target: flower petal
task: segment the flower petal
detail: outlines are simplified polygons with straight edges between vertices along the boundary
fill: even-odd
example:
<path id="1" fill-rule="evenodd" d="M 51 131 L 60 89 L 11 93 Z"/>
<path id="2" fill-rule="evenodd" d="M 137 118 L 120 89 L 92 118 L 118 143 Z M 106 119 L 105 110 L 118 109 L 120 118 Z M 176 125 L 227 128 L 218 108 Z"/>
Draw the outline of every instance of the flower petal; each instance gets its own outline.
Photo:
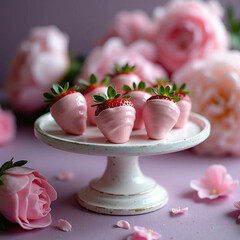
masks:
<path id="1" fill-rule="evenodd" d="M 68 221 L 63 219 L 59 219 L 58 221 L 58 225 L 59 229 L 65 232 L 70 232 L 72 230 L 72 226 L 71 225 Z"/>
<path id="2" fill-rule="evenodd" d="M 175 215 L 184 213 L 188 211 L 188 207 L 182 208 L 178 207 L 176 208 L 172 208 L 171 211 L 172 214 Z"/>
<path id="3" fill-rule="evenodd" d="M 59 180 L 64 181 L 72 180 L 75 176 L 75 175 L 72 171 L 68 170 L 63 170 L 55 177 Z"/>
<path id="4" fill-rule="evenodd" d="M 130 225 L 128 221 L 123 220 L 119 220 L 116 225 L 117 227 L 125 229 L 130 229 Z"/>

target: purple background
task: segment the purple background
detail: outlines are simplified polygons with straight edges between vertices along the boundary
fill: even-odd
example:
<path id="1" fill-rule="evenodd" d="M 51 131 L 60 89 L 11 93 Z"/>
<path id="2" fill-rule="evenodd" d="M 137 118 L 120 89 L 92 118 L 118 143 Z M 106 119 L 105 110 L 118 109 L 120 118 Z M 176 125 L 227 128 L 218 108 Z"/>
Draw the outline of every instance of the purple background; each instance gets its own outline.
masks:
<path id="1" fill-rule="evenodd" d="M 57 26 L 63 31 L 69 34 L 70 38 L 70 49 L 85 56 L 93 46 L 98 37 L 101 36 L 109 24 L 113 19 L 115 14 L 120 10 L 127 9 L 131 10 L 136 9 L 142 9 L 150 14 L 155 6 L 164 4 L 167 0 L 123 0 L 119 1 L 101 0 L 43 0 L 39 1 L 25 0 L 18 1 L 8 0 L 1 0 L 0 3 L 0 59 L 0 91 L 3 87 L 3 85 L 6 78 L 8 65 L 18 45 L 28 34 L 30 29 L 35 26 L 49 25 L 53 24 Z M 220 0 L 223 6 L 229 4 L 233 4 L 239 16 L 240 0 Z"/>

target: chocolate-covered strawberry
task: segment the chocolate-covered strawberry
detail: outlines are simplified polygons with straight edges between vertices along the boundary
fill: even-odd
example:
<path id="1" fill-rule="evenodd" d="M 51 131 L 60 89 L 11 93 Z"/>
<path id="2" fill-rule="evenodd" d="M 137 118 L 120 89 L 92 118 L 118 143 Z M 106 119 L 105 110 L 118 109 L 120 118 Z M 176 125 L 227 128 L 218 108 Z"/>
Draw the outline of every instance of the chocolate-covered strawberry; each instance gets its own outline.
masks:
<path id="1" fill-rule="evenodd" d="M 44 93 L 44 97 L 46 98 L 45 102 L 50 102 L 50 112 L 52 116 L 56 122 L 62 129 L 64 132 L 76 135 L 82 135 L 86 128 L 87 112 L 87 105 L 84 97 L 81 93 L 77 91 L 79 87 L 75 86 L 69 89 L 69 83 L 66 83 L 63 87 L 58 84 L 53 84 L 51 89 L 51 93 Z"/>
<path id="2" fill-rule="evenodd" d="M 134 82 L 132 86 L 132 89 L 130 86 L 126 85 L 123 86 L 123 91 L 124 89 L 125 93 L 124 95 L 128 95 L 131 97 L 131 101 L 133 104 L 136 111 L 136 117 L 133 129 L 135 130 L 144 128 L 145 125 L 144 124 L 142 113 L 143 113 L 143 107 L 148 98 L 150 98 L 152 95 L 148 92 L 147 91 L 145 87 L 145 82 L 141 81 L 138 85 Z"/>
<path id="3" fill-rule="evenodd" d="M 110 83 L 120 94 L 124 94 L 123 87 L 125 85 L 133 86 L 131 85 L 135 82 L 137 84 L 141 81 L 140 77 L 138 75 L 135 70 L 135 66 L 130 66 L 127 62 L 125 65 L 121 67 L 116 64 L 114 68 L 114 70 L 113 74 L 110 75 Z"/>
<path id="4" fill-rule="evenodd" d="M 156 89 L 158 90 L 152 89 L 155 95 L 149 98 L 144 105 L 143 112 L 143 117 L 145 125 L 146 130 L 149 138 L 154 139 L 161 139 L 165 138 L 168 133 L 169 133 L 176 123 L 178 119 L 180 111 L 176 103 L 181 99 L 171 90 L 169 86 L 165 87 L 161 86 Z"/>
<path id="5" fill-rule="evenodd" d="M 173 87 L 174 92 L 175 90 L 175 95 L 179 97 L 181 99 L 177 104 L 180 110 L 180 114 L 177 122 L 174 127 L 177 128 L 183 128 L 186 124 L 189 118 L 192 106 L 192 103 L 190 98 L 188 94 L 190 92 L 185 90 L 186 85 L 185 83 L 183 84 L 178 88 L 176 84 L 174 82 Z"/>
<path id="6" fill-rule="evenodd" d="M 125 96 L 121 97 L 121 95 L 116 93 L 116 90 L 112 86 L 108 86 L 107 95 L 101 93 L 93 96 L 93 101 L 98 104 L 92 105 L 97 107 L 95 114 L 95 119 L 98 127 L 103 134 L 110 142 L 115 143 L 124 143 L 128 141 L 130 137 L 134 123 L 135 119 L 135 110 L 133 104 L 129 99 L 130 96 Z"/>
<path id="7" fill-rule="evenodd" d="M 91 107 L 94 103 L 92 99 L 94 95 L 96 95 L 100 93 L 102 93 L 106 94 L 107 92 L 107 87 L 108 79 L 107 77 L 102 80 L 102 81 L 98 83 L 98 81 L 95 75 L 93 74 L 91 74 L 91 75 L 88 82 L 82 79 L 79 80 L 79 84 L 85 87 L 81 89 L 81 92 L 84 96 L 86 100 L 87 104 L 87 112 L 89 123 L 92 125 L 96 125 L 95 119 L 95 115 L 96 107 Z"/>

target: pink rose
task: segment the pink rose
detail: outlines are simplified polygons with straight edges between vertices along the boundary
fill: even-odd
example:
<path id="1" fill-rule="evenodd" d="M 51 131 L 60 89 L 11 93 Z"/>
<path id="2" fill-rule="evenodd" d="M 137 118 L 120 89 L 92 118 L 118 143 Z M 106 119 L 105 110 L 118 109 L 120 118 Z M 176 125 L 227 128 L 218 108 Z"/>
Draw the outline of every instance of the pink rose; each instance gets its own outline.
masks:
<path id="1" fill-rule="evenodd" d="M 204 60 L 198 60 L 188 64 L 176 72 L 175 73 L 172 78 L 174 82 L 181 84 L 185 82 L 187 83 L 187 89 L 193 94 L 192 101 L 193 111 L 201 114 L 207 118 L 211 124 L 211 133 L 209 138 L 201 144 L 195 148 L 200 154 L 220 155 L 224 155 L 228 154 L 240 156 L 240 124 L 239 126 L 240 118 L 240 70 L 239 66 L 240 58 L 240 52 L 236 51 L 227 51 L 229 52 L 217 53 Z"/>
<path id="2" fill-rule="evenodd" d="M 144 11 L 140 10 L 135 10 L 133 11 L 122 11 L 118 12 L 108 30 L 107 37 L 106 35 L 103 41 L 105 41 L 112 37 L 118 37 L 122 39 L 124 43 L 124 44 L 128 45 L 140 39 L 150 40 L 153 36 L 154 29 L 152 20 L 149 17 Z"/>
<path id="3" fill-rule="evenodd" d="M 158 61 L 170 72 L 175 71 L 187 62 L 200 58 L 203 58 L 215 51 L 226 49 L 228 46 L 228 35 L 221 18 L 223 14 L 223 10 L 217 2 L 213 1 L 207 3 L 203 1 L 193 0 L 186 1 L 182 0 L 174 0 L 169 3 L 163 8 L 156 8 L 154 12 L 157 24 L 155 40 L 158 53 Z"/>
<path id="4" fill-rule="evenodd" d="M 154 59 L 155 55 L 154 46 L 147 42 L 143 40 L 127 46 L 124 45 L 121 39 L 117 38 L 111 38 L 102 46 L 98 46 L 93 49 L 88 56 L 83 67 L 82 73 L 81 77 L 85 79 L 89 79 L 89 77 L 92 73 L 95 74 L 98 79 L 103 79 L 106 74 L 112 73 L 115 62 L 120 66 L 127 64 L 136 66 L 136 70 L 141 79 L 145 81 L 148 85 L 155 84 L 157 78 L 164 78 L 168 76 L 165 71 L 159 64 L 155 64 L 147 59 Z"/>
<path id="5" fill-rule="evenodd" d="M 4 110 L 0 108 L 0 145 L 6 144 L 14 140 L 14 139 L 16 135 L 16 120 L 14 114 L 9 110 Z"/>
<path id="6" fill-rule="evenodd" d="M 31 113 L 35 112 L 43 107 L 44 103 L 43 93 L 49 90 L 53 83 L 58 82 L 67 70 L 69 65 L 68 48 L 68 36 L 60 31 L 56 26 L 49 26 L 47 27 L 37 27 L 32 30 L 27 40 L 22 43 L 16 53 L 10 68 L 9 77 L 6 84 L 6 87 L 10 102 L 15 109 L 21 112 L 27 113 Z"/>
<path id="7" fill-rule="evenodd" d="M 5 170 L 1 178 L 4 184 L 0 186 L 0 211 L 8 220 L 12 222 L 17 223 L 23 228 L 28 230 L 36 228 L 42 228 L 50 225 L 52 221 L 50 213 L 51 209 L 50 207 L 51 201 L 56 200 L 57 196 L 56 192 L 52 186 L 47 182 L 45 177 L 41 175 L 35 170 L 29 168 L 23 167 L 15 167 Z"/>

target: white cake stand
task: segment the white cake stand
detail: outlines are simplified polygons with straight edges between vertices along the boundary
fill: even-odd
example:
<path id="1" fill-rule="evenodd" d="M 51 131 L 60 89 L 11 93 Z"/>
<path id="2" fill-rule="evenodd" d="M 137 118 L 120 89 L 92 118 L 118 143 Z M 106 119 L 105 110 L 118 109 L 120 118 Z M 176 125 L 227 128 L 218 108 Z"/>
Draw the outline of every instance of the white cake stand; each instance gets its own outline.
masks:
<path id="1" fill-rule="evenodd" d="M 80 190 L 78 197 L 79 204 L 90 210 L 104 214 L 121 215 L 133 215 L 151 212 L 163 207 L 168 202 L 168 192 L 153 179 L 143 175 L 139 167 L 138 156 L 164 154 L 183 150 L 194 146 L 202 142 L 209 136 L 210 130 L 210 125 L 207 119 L 197 114 L 192 113 L 186 126 L 182 129 L 173 129 L 164 140 L 149 140 L 144 130 L 133 131 L 129 142 L 122 144 L 115 144 L 108 142 L 96 127 L 88 127 L 82 136 L 77 136 L 65 134 L 57 125 L 49 112 L 36 120 L 34 128 L 35 136 L 44 143 L 56 148 L 77 153 L 95 155 L 102 155 L 107 156 L 108 163 L 105 171 L 102 177 L 92 180 L 89 185 Z"/>

